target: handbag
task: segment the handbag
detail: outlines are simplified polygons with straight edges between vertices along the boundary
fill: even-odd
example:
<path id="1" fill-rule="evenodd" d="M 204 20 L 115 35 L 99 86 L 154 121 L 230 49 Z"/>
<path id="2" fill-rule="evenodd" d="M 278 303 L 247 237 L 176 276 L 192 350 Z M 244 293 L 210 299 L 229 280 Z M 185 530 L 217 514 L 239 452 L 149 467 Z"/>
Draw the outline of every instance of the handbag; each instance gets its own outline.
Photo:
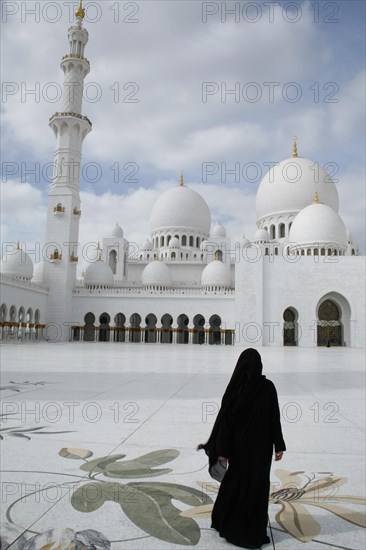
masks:
<path id="1" fill-rule="evenodd" d="M 227 470 L 227 463 L 224 463 L 218 459 L 209 469 L 209 473 L 212 478 L 221 483 Z"/>

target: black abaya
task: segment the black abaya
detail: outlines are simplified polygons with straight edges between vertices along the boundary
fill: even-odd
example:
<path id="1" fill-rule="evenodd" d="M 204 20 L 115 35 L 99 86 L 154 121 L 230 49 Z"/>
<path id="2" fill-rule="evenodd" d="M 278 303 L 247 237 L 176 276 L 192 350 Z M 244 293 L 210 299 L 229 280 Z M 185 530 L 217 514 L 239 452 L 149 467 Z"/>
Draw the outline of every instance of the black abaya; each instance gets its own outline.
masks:
<path id="1" fill-rule="evenodd" d="M 259 547 L 268 541 L 266 531 L 270 482 L 270 471 L 273 449 L 277 452 L 286 450 L 282 435 L 279 409 L 276 390 L 272 382 L 261 375 L 262 366 L 259 353 L 254 350 L 246 350 L 240 357 L 236 368 L 223 398 L 222 405 L 209 441 L 200 447 L 205 449 L 211 463 L 215 462 L 218 456 L 229 457 L 229 467 L 222 482 L 212 513 L 212 526 L 219 531 L 220 535 L 239 547 Z"/>

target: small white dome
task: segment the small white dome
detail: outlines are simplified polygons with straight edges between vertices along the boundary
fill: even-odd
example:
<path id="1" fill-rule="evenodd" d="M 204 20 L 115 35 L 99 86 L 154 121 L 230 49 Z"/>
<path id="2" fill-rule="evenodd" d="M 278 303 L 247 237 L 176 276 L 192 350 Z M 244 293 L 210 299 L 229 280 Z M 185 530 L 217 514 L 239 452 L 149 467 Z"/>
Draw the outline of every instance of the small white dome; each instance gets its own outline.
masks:
<path id="1" fill-rule="evenodd" d="M 244 234 L 240 243 L 241 246 L 243 247 L 251 244 L 250 243 L 250 242 L 245 236 Z"/>
<path id="2" fill-rule="evenodd" d="M 180 243 L 178 238 L 174 237 L 170 240 L 169 245 L 169 247 L 172 248 L 180 248 Z"/>
<path id="3" fill-rule="evenodd" d="M 168 266 L 164 262 L 156 260 L 152 260 L 145 268 L 142 273 L 142 284 L 145 286 L 151 286 L 153 285 L 167 287 L 171 286 L 172 282 L 171 272 Z"/>
<path id="4" fill-rule="evenodd" d="M 217 286 L 227 288 L 231 288 L 231 281 L 230 264 L 224 263 L 219 260 L 214 260 L 208 264 L 203 271 L 201 277 L 201 282 L 202 286 L 206 287 L 213 286 Z"/>
<path id="5" fill-rule="evenodd" d="M 143 251 L 148 251 L 153 249 L 153 244 L 148 238 L 142 246 L 141 249 Z"/>
<path id="6" fill-rule="evenodd" d="M 39 283 L 43 283 L 44 279 L 44 262 L 43 260 L 33 265 L 34 269 L 33 273 L 32 282 Z"/>
<path id="7" fill-rule="evenodd" d="M 32 279 L 33 275 L 33 262 L 29 255 L 24 251 L 20 249 L 16 249 L 13 253 L 8 253 L 2 258 L 1 263 L 1 272 L 9 277 L 17 279 L 24 279 L 28 280 Z"/>
<path id="8" fill-rule="evenodd" d="M 289 240 L 291 244 L 299 246 L 313 245 L 319 243 L 319 246 L 324 245 L 335 245 L 345 249 L 347 246 L 347 231 L 343 221 L 337 212 L 327 205 L 319 203 L 313 203 L 305 208 L 295 217 L 290 230 Z"/>
<path id="9" fill-rule="evenodd" d="M 211 226 L 211 217 L 209 209 L 204 199 L 199 194 L 188 187 L 184 186 L 177 186 L 168 190 L 161 195 L 153 206 L 151 214 L 151 231 L 164 230 L 171 228 L 182 228 L 208 234 Z"/>
<path id="10" fill-rule="evenodd" d="M 95 262 L 90 264 L 85 271 L 84 279 L 84 283 L 86 286 L 95 285 L 111 286 L 113 284 L 114 278 L 112 270 L 105 262 L 100 259 Z"/>
<path id="11" fill-rule="evenodd" d="M 225 227 L 221 225 L 221 223 L 217 224 L 212 231 L 212 237 L 215 237 L 226 238 L 226 231 Z"/>
<path id="12" fill-rule="evenodd" d="M 268 232 L 268 231 L 263 228 L 261 228 L 257 230 L 254 235 L 254 242 L 269 242 L 270 240 L 270 236 Z"/>
<path id="13" fill-rule="evenodd" d="M 113 230 L 111 234 L 112 237 L 119 238 L 123 238 L 124 234 L 123 230 L 119 225 L 118 223 L 117 223 Z"/>
<path id="14" fill-rule="evenodd" d="M 291 212 L 298 212 L 311 203 L 317 190 L 321 202 L 331 207 L 338 213 L 339 202 L 338 193 L 335 184 L 327 172 L 315 161 L 299 157 L 292 157 L 282 161 L 274 166 L 264 177 L 259 186 L 256 197 L 256 214 L 258 220 L 276 214 Z"/>

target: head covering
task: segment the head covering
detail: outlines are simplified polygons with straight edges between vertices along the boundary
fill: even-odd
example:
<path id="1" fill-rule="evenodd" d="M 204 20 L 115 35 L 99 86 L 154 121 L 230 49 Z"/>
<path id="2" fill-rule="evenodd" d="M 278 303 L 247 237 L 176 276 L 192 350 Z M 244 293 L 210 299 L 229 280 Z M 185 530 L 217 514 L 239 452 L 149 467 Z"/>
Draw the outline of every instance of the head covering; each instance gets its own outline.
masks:
<path id="1" fill-rule="evenodd" d="M 252 348 L 249 348 L 242 352 L 238 359 L 236 366 L 223 396 L 220 410 L 218 414 L 210 436 L 208 440 L 205 444 L 199 444 L 197 449 L 204 449 L 209 458 L 210 467 L 216 462 L 218 456 L 216 446 L 219 426 L 229 412 L 236 416 L 239 414 L 242 419 L 246 418 L 248 412 L 251 408 L 255 399 L 263 385 L 265 378 L 262 374 L 262 364 L 261 357 L 258 351 Z"/>

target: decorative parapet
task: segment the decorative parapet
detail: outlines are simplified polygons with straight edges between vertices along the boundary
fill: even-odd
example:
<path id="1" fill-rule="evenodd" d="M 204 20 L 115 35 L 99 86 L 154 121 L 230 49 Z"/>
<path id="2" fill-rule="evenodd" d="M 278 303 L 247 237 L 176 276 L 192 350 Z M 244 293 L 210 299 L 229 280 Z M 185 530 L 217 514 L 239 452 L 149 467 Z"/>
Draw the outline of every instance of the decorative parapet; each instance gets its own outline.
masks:
<path id="1" fill-rule="evenodd" d="M 62 61 L 66 60 L 64 59 L 69 59 L 74 58 L 79 59 L 85 62 L 90 66 L 90 64 L 89 60 L 85 57 L 78 54 L 67 54 L 62 57 Z"/>
<path id="2" fill-rule="evenodd" d="M 78 256 L 76 256 L 72 254 L 70 257 L 70 262 L 76 262 L 74 263 L 78 262 Z"/>
<path id="3" fill-rule="evenodd" d="M 105 295 L 127 295 L 134 296 L 138 295 L 147 296 L 191 296 L 204 297 L 206 296 L 212 299 L 212 293 L 208 293 L 202 288 L 168 288 L 164 290 L 157 290 L 147 289 L 142 286 L 118 287 L 112 287 L 104 288 L 100 286 L 96 287 L 86 287 L 82 285 L 82 280 L 78 279 L 77 286 L 74 288 L 73 293 L 80 296 L 89 296 L 93 294 L 97 295 L 102 293 Z M 231 289 L 226 290 L 218 290 L 215 294 L 216 297 L 235 297 L 235 290 Z"/>
<path id="4" fill-rule="evenodd" d="M 81 216 L 81 210 L 78 210 L 76 206 L 73 211 L 73 214 L 76 216 Z"/>
<path id="5" fill-rule="evenodd" d="M 69 112 L 55 112 L 49 119 L 50 124 L 54 119 L 60 117 L 64 117 L 68 116 L 77 118 L 81 120 L 85 120 L 92 128 L 92 124 L 89 118 L 83 115 L 77 114 L 79 113 Z"/>

